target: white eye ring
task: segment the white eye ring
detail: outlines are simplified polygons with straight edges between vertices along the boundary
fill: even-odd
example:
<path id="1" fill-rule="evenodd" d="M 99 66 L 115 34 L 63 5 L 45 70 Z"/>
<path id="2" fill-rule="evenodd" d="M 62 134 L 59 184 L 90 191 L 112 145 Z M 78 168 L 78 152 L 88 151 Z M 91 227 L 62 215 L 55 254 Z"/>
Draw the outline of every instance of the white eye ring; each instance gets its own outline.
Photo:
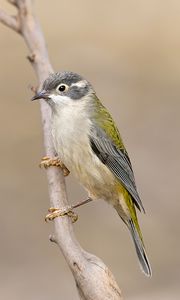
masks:
<path id="1" fill-rule="evenodd" d="M 68 90 L 69 86 L 63 83 L 62 83 L 58 85 L 56 89 L 57 91 L 61 93 L 62 92 L 64 92 Z"/>

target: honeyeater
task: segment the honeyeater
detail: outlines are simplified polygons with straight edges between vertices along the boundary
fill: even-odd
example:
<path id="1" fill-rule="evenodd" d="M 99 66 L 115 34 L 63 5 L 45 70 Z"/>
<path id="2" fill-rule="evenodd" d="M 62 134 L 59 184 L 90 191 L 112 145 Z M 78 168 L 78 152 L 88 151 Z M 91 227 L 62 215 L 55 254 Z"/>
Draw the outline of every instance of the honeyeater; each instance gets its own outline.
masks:
<path id="1" fill-rule="evenodd" d="M 138 258 L 142 269 L 146 275 L 151 276 L 151 268 L 146 253 L 141 231 L 139 225 L 136 212 L 136 208 L 144 212 L 144 208 L 137 190 L 132 166 L 128 155 L 117 127 L 110 114 L 98 98 L 91 84 L 81 76 L 75 73 L 65 71 L 52 74 L 45 80 L 41 91 L 36 94 L 32 100 L 43 98 L 50 105 L 52 112 L 52 133 L 55 149 L 60 160 L 78 179 L 88 193 L 89 198 L 94 199 L 103 199 L 113 206 L 129 230 L 133 240 Z"/>

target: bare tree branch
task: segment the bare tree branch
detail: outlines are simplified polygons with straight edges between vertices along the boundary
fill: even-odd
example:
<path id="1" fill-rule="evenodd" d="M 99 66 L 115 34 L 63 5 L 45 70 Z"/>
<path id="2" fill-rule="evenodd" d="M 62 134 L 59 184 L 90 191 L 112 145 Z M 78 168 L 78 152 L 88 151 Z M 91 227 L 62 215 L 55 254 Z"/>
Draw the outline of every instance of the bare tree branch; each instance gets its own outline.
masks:
<path id="1" fill-rule="evenodd" d="M 55 235 L 51 236 L 50 240 L 56 243 L 61 250 L 74 276 L 80 299 L 83 300 L 122 300 L 121 292 L 111 272 L 99 258 L 83 250 L 74 235 L 71 219 L 66 216 L 54 219 L 55 231 Z M 9 0 L 9 2 L 17 7 L 19 23 L 13 18 L 1 11 L 0 14 L 0 21 L 9 27 L 18 32 L 20 31 L 25 41 L 30 52 L 28 58 L 32 65 L 36 73 L 40 88 L 43 82 L 49 74 L 53 72 L 53 70 L 49 60 L 45 42 L 40 26 L 34 14 L 31 0 Z M 51 208 L 54 207 L 62 209 L 67 207 L 68 205 L 65 182 L 62 172 L 57 168 L 47 168 L 47 175 Z M 44 143 L 47 156 L 54 157 L 55 153 L 51 136 L 50 111 L 49 106 L 42 99 L 40 106 L 41 106 L 42 120 L 44 136 Z"/>
<path id="2" fill-rule="evenodd" d="M 4 10 L 0 9 L 0 22 L 7 26 L 8 27 L 20 33 L 20 27 L 19 25 L 16 17 L 8 15 Z"/>

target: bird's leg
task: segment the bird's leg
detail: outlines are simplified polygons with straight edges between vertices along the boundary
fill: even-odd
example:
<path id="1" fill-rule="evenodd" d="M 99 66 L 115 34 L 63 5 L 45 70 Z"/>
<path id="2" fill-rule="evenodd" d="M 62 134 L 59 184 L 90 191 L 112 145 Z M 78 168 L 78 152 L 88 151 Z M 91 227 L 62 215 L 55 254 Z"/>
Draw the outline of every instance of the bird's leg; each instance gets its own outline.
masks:
<path id="1" fill-rule="evenodd" d="M 76 208 L 85 204 L 89 203 L 89 202 L 93 201 L 93 199 L 89 197 L 87 199 L 77 203 L 71 206 L 72 210 L 74 208 Z"/>
<path id="2" fill-rule="evenodd" d="M 77 204 L 72 205 L 67 207 L 63 210 L 64 209 L 54 208 L 49 208 L 48 210 L 49 214 L 46 215 L 45 219 L 46 223 L 47 221 L 51 221 L 55 219 L 57 217 L 61 217 L 66 215 L 72 218 L 72 223 L 76 222 L 78 219 L 78 215 L 73 212 L 73 209 L 85 204 L 93 200 L 91 198 L 87 198 L 87 199 L 77 203 Z"/>
<path id="3" fill-rule="evenodd" d="M 49 168 L 47 167 L 53 166 L 60 167 L 62 169 L 63 173 L 64 176 L 68 176 L 70 172 L 60 159 L 57 157 L 51 158 L 46 156 L 42 158 L 40 163 L 39 165 L 40 167 Z"/>

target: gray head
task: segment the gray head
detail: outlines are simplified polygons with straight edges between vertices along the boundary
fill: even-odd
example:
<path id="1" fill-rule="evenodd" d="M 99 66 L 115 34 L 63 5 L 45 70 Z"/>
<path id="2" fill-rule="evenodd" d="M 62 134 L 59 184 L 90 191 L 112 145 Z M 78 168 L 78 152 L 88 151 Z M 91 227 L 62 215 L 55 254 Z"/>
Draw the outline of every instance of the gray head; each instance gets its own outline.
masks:
<path id="1" fill-rule="evenodd" d="M 95 92 L 94 91 L 90 83 L 81 76 L 75 73 L 71 72 L 64 71 L 64 72 L 53 73 L 44 81 L 42 91 L 39 92 L 31 99 L 34 100 L 43 98 L 52 106 L 60 104 L 66 104 L 69 100 L 74 101 L 78 101 L 91 94 Z"/>

